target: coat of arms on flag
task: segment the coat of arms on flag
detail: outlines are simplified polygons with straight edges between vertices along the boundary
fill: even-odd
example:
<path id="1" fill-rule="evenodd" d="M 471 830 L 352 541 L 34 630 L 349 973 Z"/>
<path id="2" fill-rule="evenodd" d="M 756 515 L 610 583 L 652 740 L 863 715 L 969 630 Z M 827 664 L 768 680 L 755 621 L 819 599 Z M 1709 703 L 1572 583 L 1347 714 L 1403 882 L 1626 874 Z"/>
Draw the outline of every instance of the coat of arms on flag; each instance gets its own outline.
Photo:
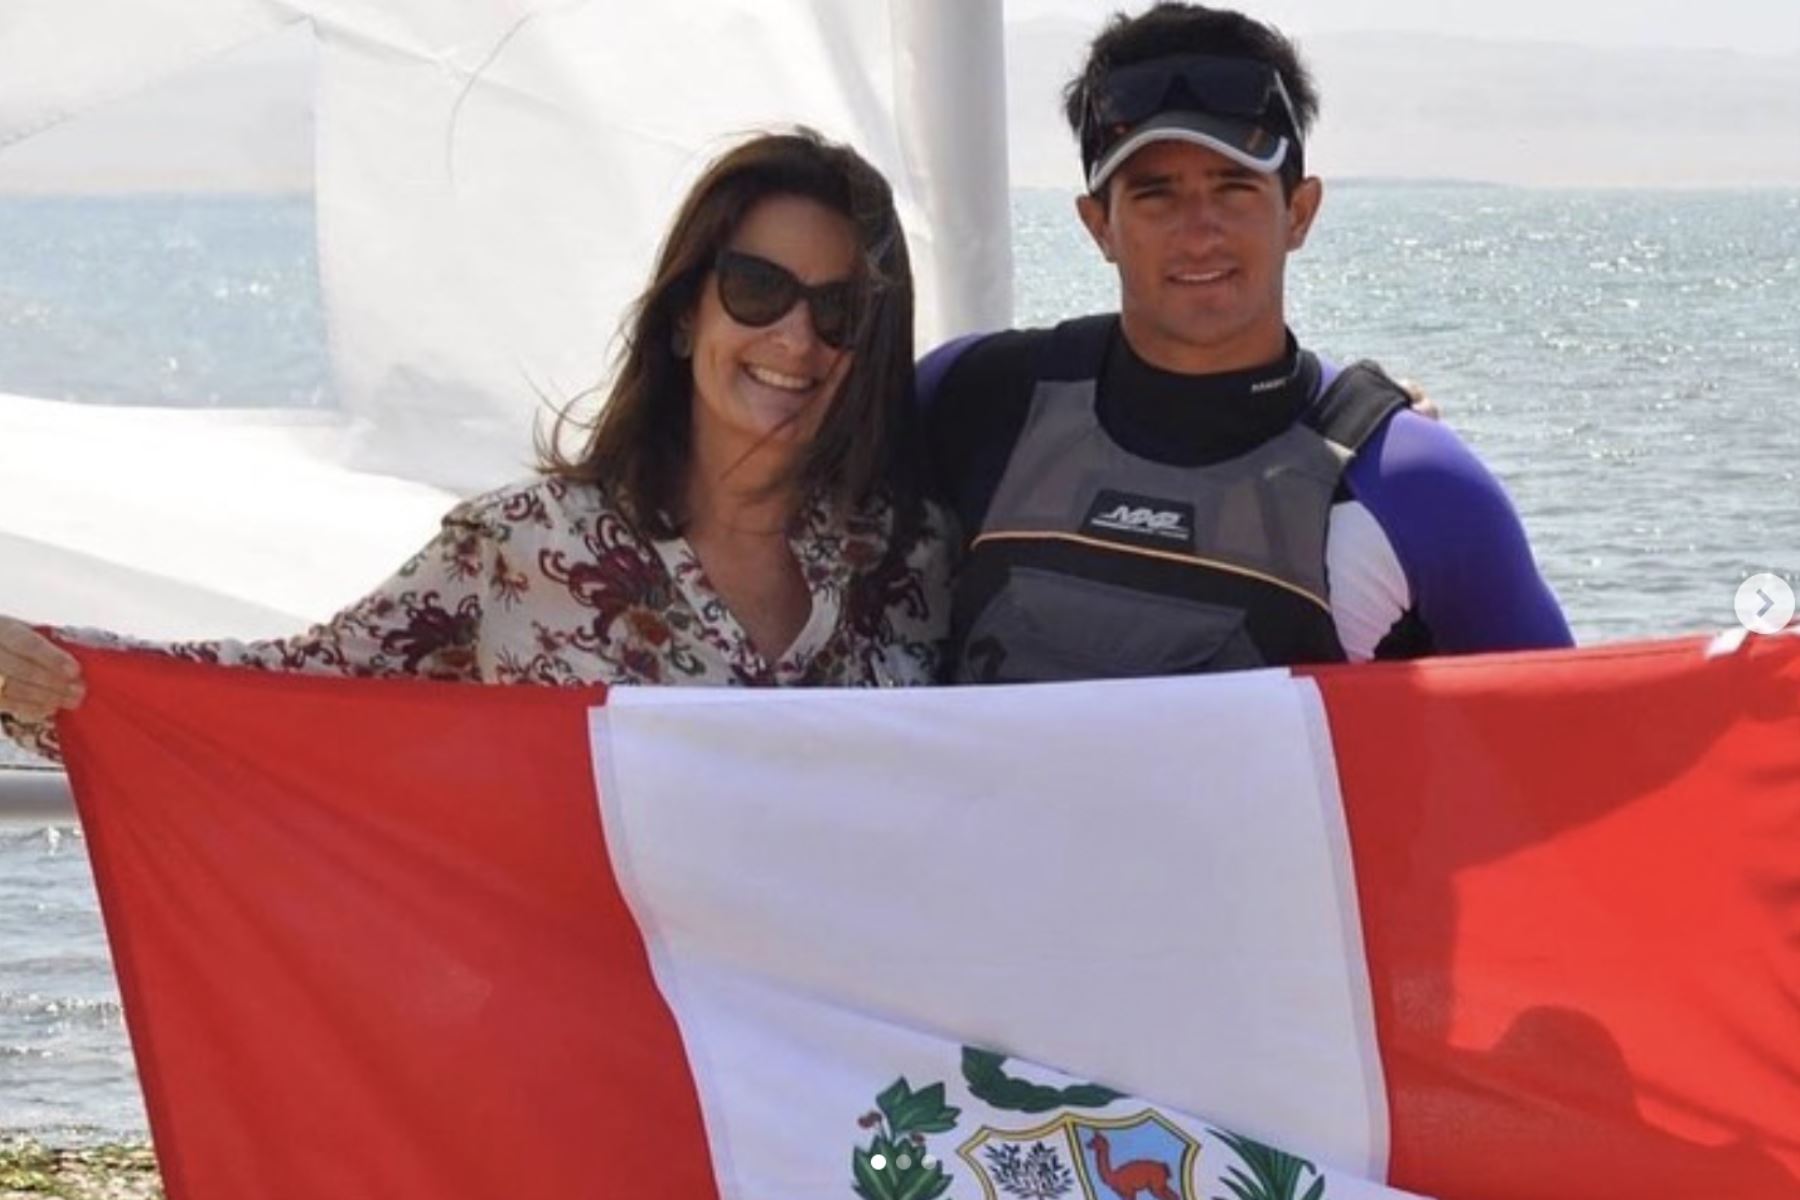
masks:
<path id="1" fill-rule="evenodd" d="M 870 1139 L 853 1153 L 854 1191 L 863 1200 L 935 1200 L 952 1186 L 954 1165 L 937 1157 L 947 1144 L 986 1200 L 1257 1200 L 1326 1200 L 1326 1178 L 1308 1161 L 1244 1137 L 1165 1112 L 1105 1088 L 1069 1080 L 1043 1068 L 1007 1062 L 1001 1055 L 966 1047 L 961 1051 L 961 1083 L 936 1082 L 916 1089 L 903 1077 L 894 1081 L 858 1121 Z"/>
<path id="2" fill-rule="evenodd" d="M 1110 1200 L 1114 1197 L 1153 1200 L 1201 1200 L 1196 1178 L 1201 1144 L 1151 1109 L 1132 1116 L 1100 1120 L 1066 1114 L 1026 1130 L 1000 1130 L 986 1125 L 957 1150 L 980 1182 L 988 1200 Z"/>

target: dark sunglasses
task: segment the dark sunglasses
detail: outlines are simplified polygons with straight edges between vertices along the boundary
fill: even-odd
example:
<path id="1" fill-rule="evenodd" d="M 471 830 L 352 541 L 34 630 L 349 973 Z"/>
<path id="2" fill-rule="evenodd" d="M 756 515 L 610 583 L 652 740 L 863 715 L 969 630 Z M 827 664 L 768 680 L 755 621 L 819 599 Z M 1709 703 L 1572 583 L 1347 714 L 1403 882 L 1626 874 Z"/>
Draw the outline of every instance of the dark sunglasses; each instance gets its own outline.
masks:
<path id="1" fill-rule="evenodd" d="M 715 270 L 720 300 L 727 314 L 737 323 L 754 328 L 766 327 L 781 319 L 803 298 L 807 304 L 814 330 L 821 341 L 836 349 L 843 349 L 853 341 L 858 323 L 860 286 L 851 279 L 807 286 L 783 266 L 757 256 L 726 249 L 717 256 Z"/>
<path id="2" fill-rule="evenodd" d="M 1091 96 L 1086 137 L 1096 148 L 1161 111 L 1191 106 L 1206 113 L 1256 122 L 1299 143 L 1297 118 L 1278 71 L 1268 64 L 1249 59 L 1193 54 L 1166 57 L 1121 67 L 1108 72 Z"/>

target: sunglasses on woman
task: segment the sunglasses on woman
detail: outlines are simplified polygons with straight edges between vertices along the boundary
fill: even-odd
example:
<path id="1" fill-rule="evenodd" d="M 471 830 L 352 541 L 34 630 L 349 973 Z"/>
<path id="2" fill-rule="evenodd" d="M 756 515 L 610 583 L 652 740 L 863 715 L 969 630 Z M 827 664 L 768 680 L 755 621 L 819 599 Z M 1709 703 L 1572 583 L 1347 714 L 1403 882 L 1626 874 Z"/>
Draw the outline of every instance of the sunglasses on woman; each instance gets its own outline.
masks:
<path id="1" fill-rule="evenodd" d="M 835 349 L 845 349 L 854 338 L 858 317 L 859 285 L 852 280 L 840 280 L 807 286 L 783 266 L 757 256 L 733 250 L 723 250 L 714 264 L 720 300 L 725 312 L 737 323 L 752 328 L 766 327 L 781 319 L 803 298 L 807 304 L 814 330 L 821 341 Z"/>

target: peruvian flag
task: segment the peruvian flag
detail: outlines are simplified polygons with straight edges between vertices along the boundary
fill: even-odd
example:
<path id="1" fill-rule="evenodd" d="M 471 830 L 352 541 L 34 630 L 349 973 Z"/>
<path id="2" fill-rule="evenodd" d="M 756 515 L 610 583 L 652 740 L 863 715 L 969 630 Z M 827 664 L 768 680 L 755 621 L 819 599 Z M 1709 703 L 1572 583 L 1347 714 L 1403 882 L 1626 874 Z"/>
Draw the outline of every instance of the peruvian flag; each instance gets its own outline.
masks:
<path id="1" fill-rule="evenodd" d="M 745 1200 L 1328 1200 L 1416 1192 L 1456 1200 L 1757 1200 L 1800 1195 L 1800 638 L 1769 638 L 1712 659 L 1694 642 L 1235 676 L 1019 687 L 871 691 L 567 690 L 352 681 L 212 668 L 148 655 L 81 650 L 90 696 L 62 728 L 170 1198 L 741 1198 Z"/>

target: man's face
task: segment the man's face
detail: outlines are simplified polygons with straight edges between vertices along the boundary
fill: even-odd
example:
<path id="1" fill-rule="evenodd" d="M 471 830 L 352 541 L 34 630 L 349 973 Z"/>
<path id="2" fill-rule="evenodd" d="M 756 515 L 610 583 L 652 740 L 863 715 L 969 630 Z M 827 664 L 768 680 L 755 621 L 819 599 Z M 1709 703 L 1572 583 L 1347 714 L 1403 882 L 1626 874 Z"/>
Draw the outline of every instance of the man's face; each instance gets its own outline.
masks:
<path id="1" fill-rule="evenodd" d="M 1123 329 L 1133 349 L 1148 362 L 1167 370 L 1197 374 L 1255 367 L 1279 358 L 1284 348 L 1284 277 L 1286 254 L 1302 246 L 1322 195 L 1318 179 L 1304 179 L 1287 198 L 1277 176 L 1249 170 L 1208 148 L 1177 141 L 1158 141 L 1134 153 L 1107 182 L 1109 203 L 1084 195 L 1078 201 L 1078 212 L 1098 245 L 1120 274 Z"/>

